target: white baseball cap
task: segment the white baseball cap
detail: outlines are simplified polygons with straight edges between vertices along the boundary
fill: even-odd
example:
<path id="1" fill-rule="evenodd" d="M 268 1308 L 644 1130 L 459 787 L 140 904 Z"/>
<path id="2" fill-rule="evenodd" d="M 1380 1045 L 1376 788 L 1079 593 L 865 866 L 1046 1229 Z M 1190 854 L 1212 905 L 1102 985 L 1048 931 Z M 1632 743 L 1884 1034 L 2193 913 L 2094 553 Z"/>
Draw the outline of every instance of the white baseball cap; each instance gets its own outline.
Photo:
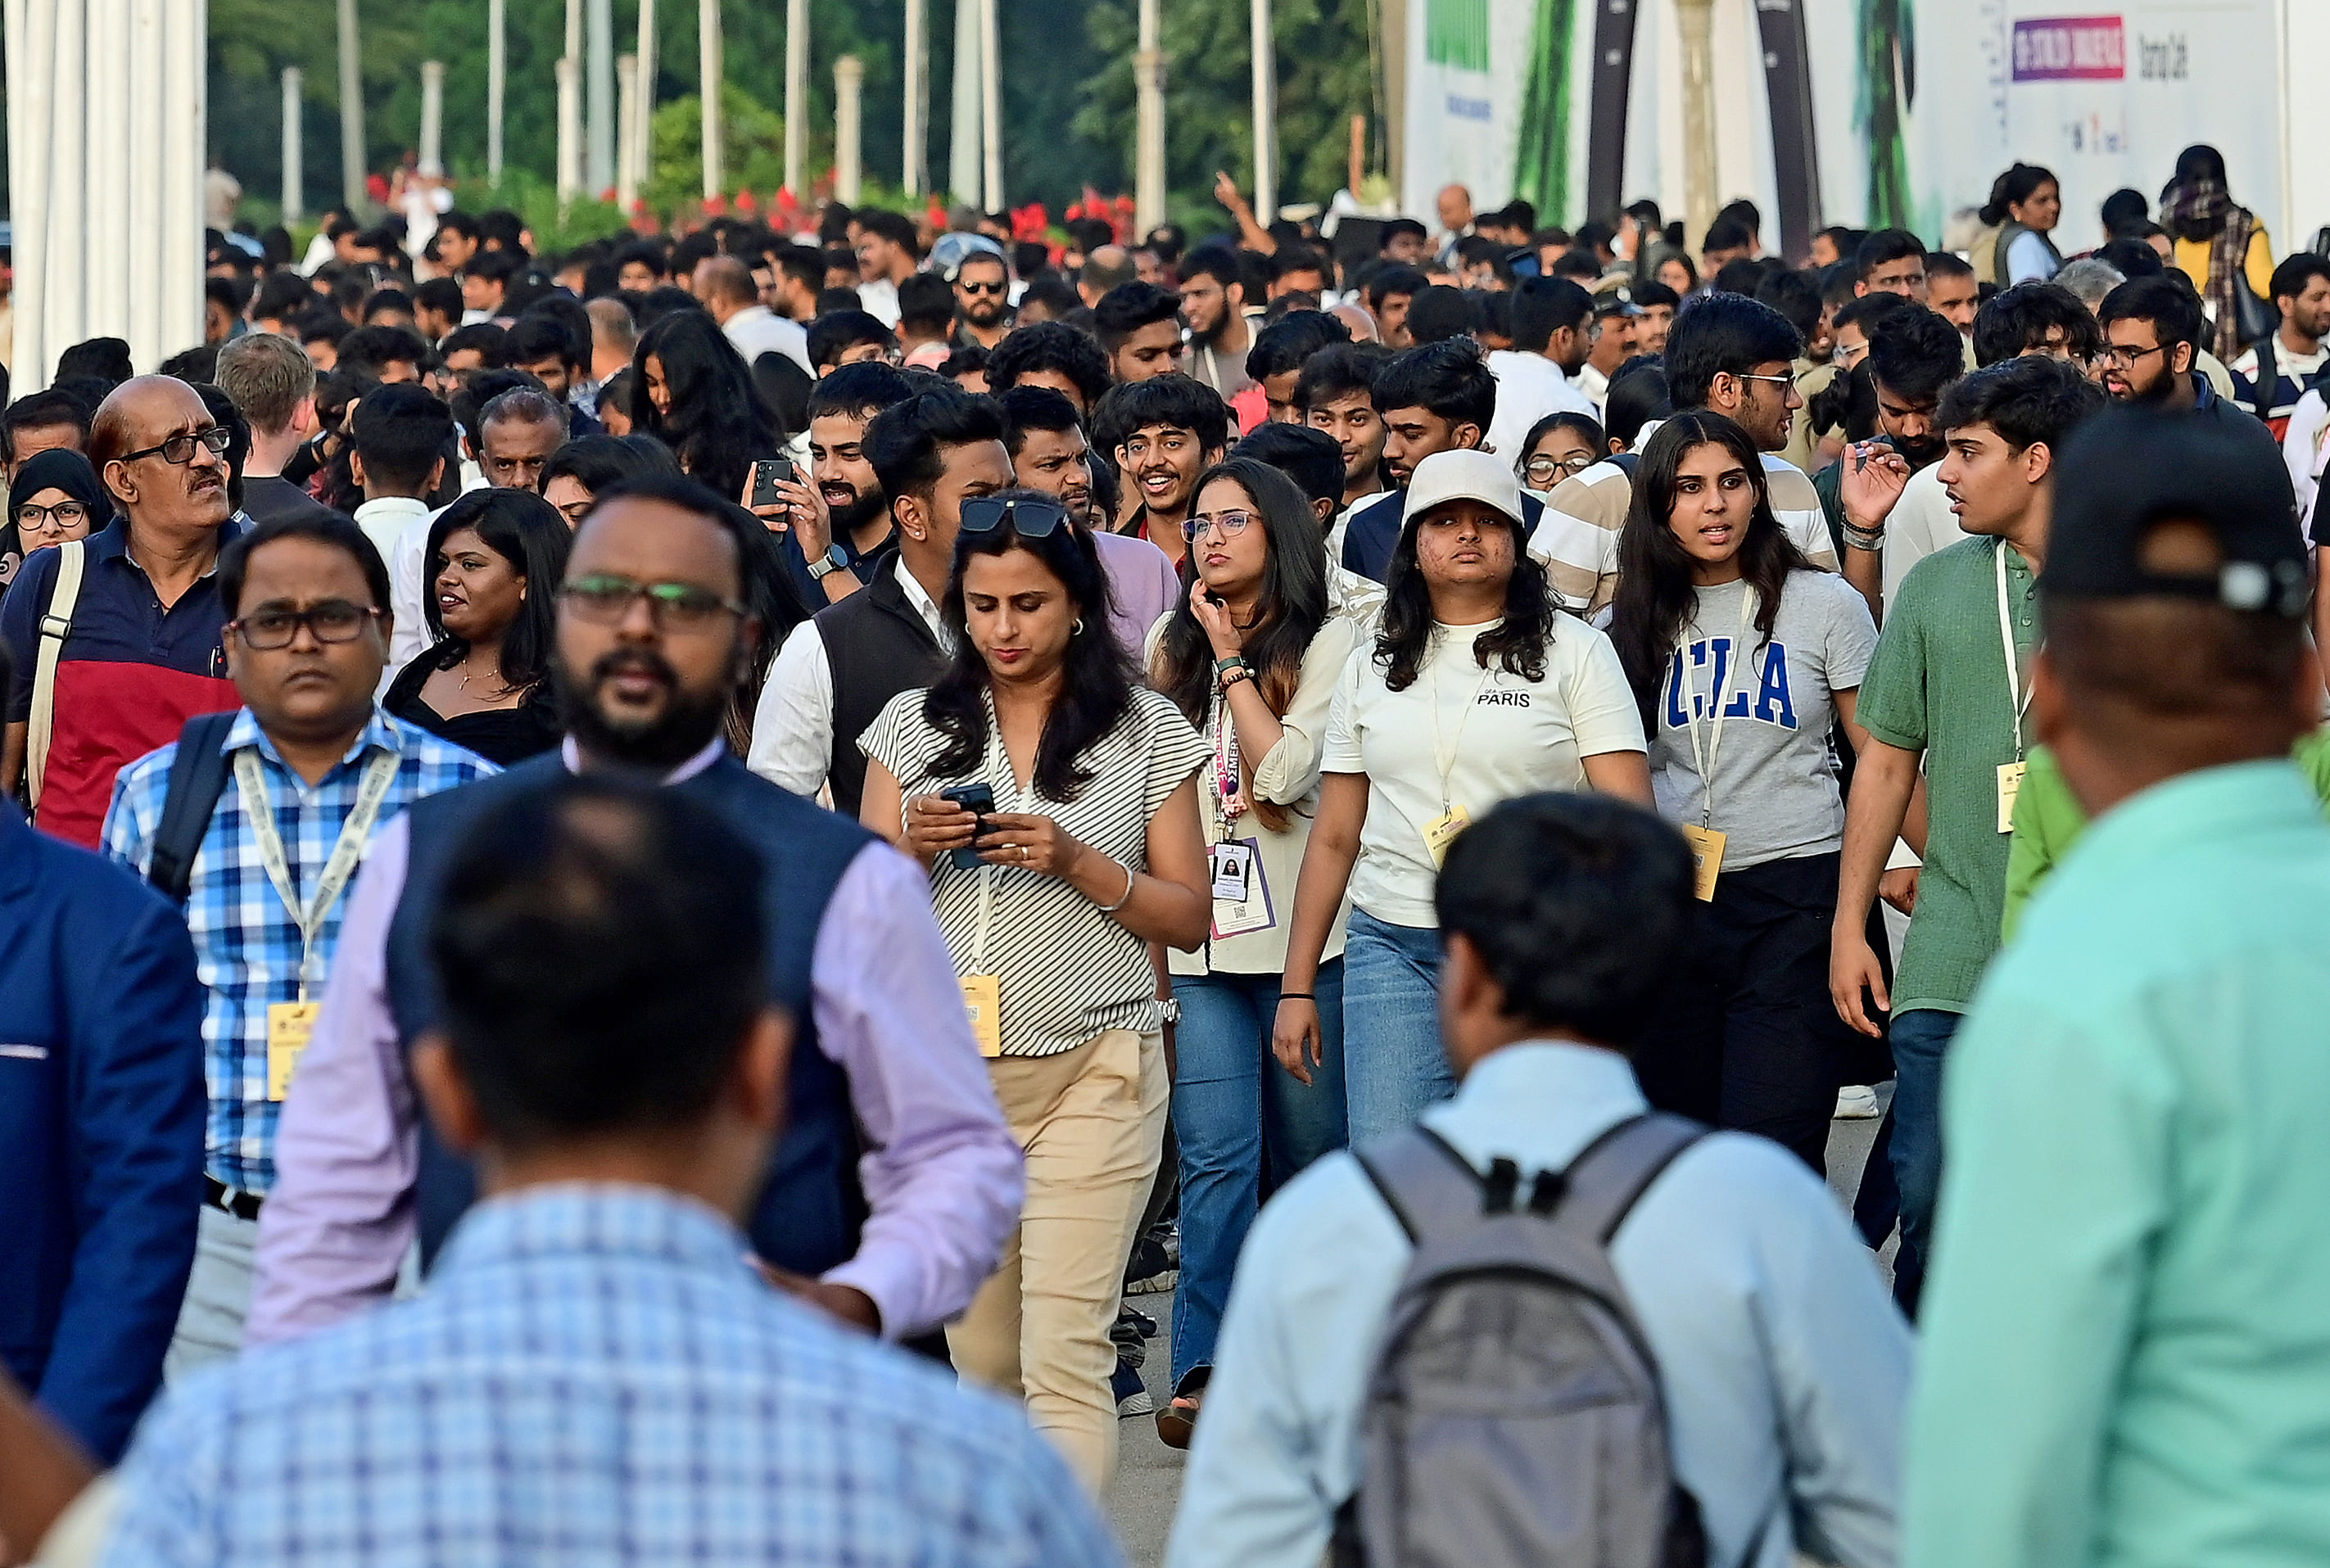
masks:
<path id="1" fill-rule="evenodd" d="M 1477 449 L 1456 449 L 1432 454 L 1417 464 L 1412 475 L 1402 515 L 1403 526 L 1427 511 L 1454 499 L 1473 499 L 1501 512 L 1518 527 L 1524 519 L 1518 479 L 1510 465 L 1492 452 Z"/>

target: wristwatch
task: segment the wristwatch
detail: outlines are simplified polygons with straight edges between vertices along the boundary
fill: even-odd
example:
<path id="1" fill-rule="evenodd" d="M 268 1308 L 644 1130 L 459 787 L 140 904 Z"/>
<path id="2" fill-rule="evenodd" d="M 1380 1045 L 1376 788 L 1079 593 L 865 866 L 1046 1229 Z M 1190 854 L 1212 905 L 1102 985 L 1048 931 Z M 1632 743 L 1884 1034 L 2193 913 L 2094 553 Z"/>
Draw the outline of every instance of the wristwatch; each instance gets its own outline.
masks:
<path id="1" fill-rule="evenodd" d="M 810 563 L 807 569 L 809 577 L 814 581 L 821 581 L 823 578 L 835 571 L 848 566 L 848 556 L 838 542 L 830 545 L 829 551 L 821 560 Z"/>

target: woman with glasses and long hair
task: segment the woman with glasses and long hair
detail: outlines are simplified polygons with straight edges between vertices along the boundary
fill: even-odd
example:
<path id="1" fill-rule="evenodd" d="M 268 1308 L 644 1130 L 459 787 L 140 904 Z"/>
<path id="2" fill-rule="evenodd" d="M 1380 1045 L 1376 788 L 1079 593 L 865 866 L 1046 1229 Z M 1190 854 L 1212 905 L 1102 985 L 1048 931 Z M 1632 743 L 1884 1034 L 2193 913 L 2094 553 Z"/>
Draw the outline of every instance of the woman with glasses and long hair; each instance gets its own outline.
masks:
<path id="1" fill-rule="evenodd" d="M 658 438 L 673 451 L 682 470 L 724 497 L 743 494 L 754 460 L 780 455 L 786 437 L 775 412 L 762 398 L 744 359 L 706 312 L 685 309 L 665 316 L 641 336 L 633 353 L 632 431 Z"/>
<path id="2" fill-rule="evenodd" d="M 113 507 L 87 457 L 76 450 L 59 448 L 41 451 L 26 460 L 11 479 L 5 530 L 0 530 L 0 591 L 32 553 L 90 535 L 109 521 Z"/>
<path id="3" fill-rule="evenodd" d="M 431 586 L 423 606 L 431 644 L 393 680 L 383 706 L 393 714 L 505 767 L 555 747 L 563 732 L 547 674 L 555 635 L 557 588 L 564 577 L 573 535 L 559 510 L 531 491 L 489 488 L 467 493 L 438 516 L 430 528 L 426 558 L 431 564 Z"/>
<path id="4" fill-rule="evenodd" d="M 1315 982 L 1343 901 L 1350 899 L 1343 992 L 1346 1098 L 1351 1142 L 1411 1124 L 1419 1111 L 1454 1089 L 1436 1023 L 1440 942 L 1433 892 L 1442 855 L 1463 827 L 1503 799 L 1540 790 L 1594 789 L 1648 806 L 1652 799 L 1640 716 L 1609 639 L 1591 626 L 1561 614 L 1541 565 L 1528 554 L 1520 489 L 1509 463 L 1483 450 L 1451 450 L 1423 458 L 1411 479 L 1377 638 L 1346 666 L 1331 710 L 1319 805 L 1300 871 L 1273 1047 L 1281 1063 L 1302 1078 L 1321 1053 L 1323 1025 Z"/>
<path id="5" fill-rule="evenodd" d="M 1057 1443 L 1087 1487 L 1103 1492 L 1115 1465 L 1118 1412 L 1109 1382 L 1117 1356 L 1109 1336 L 1136 1226 L 1160 1159 L 1168 1091 L 1160 1003 L 1149 944 L 1191 949 L 1206 940 L 1211 907 L 1197 798 L 1205 745 L 1168 697 L 1139 687 L 1130 658 L 1108 630 L 1109 593 L 1094 546 L 1053 496 L 1017 489 L 965 502 L 942 611 L 954 651 L 934 685 L 893 698 L 858 742 L 868 758 L 860 818 L 923 864 L 1002 1108 L 1027 1157 L 1027 1195 L 1021 1221 L 998 1269 L 948 1336 L 956 1367 L 970 1378 L 1025 1400 L 1030 1420 Z"/>
<path id="6" fill-rule="evenodd" d="M 1321 753 L 1333 693 L 1359 638 L 1355 622 L 1331 612 L 1323 543 L 1314 508 L 1284 473 L 1251 458 L 1230 458 L 1202 474 L 1184 531 L 1183 597 L 1150 633 L 1150 679 L 1202 733 L 1211 757 L 1197 797 L 1214 878 L 1212 926 L 1200 947 L 1166 952 L 1179 1015 L 1172 1104 L 1179 1157 L 1181 1261 L 1172 1322 L 1173 1397 L 1156 1422 L 1169 1446 L 1188 1447 L 1238 1253 L 1263 1198 L 1319 1156 L 1344 1144 L 1341 1016 L 1344 911 L 1336 912 L 1311 989 L 1320 1007 L 1322 1037 L 1305 1080 L 1278 1066 L 1269 1052 L 1285 959 L 1293 895 L 1319 797 Z"/>
<path id="7" fill-rule="evenodd" d="M 1653 1102 L 1774 1138 L 1821 1170 L 1846 1041 L 1834 1026 L 1827 974 L 1845 814 L 1830 744 L 1840 720 L 1856 749 L 1867 739 L 1854 723 L 1856 694 L 1878 637 L 1866 600 L 1839 575 L 1810 566 L 1771 509 L 1761 457 L 1742 428 L 1719 414 L 1699 411 L 1674 416 L 1645 443 L 1619 549 L 1622 572 L 1609 628 L 1649 736 L 1657 808 L 1691 839 L 1700 862 L 1700 937 L 1657 1028 L 1634 1056 Z"/>

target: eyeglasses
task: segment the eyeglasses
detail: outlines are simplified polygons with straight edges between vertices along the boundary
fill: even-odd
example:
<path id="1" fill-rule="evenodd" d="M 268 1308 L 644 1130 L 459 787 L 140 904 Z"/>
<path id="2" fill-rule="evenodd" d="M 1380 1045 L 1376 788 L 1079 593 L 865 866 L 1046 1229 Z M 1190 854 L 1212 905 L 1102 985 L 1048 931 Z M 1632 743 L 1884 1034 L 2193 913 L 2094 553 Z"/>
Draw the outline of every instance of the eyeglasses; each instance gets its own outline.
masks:
<path id="1" fill-rule="evenodd" d="M 2115 345 L 2107 345 L 2102 352 L 2102 357 L 2109 364 L 2125 368 L 2132 368 L 2139 362 L 2154 354 L 2166 354 L 2172 345 L 2163 345 L 2140 349 Z"/>
<path id="2" fill-rule="evenodd" d="M 185 466 L 192 461 L 197 444 L 215 455 L 223 455 L 232 443 L 232 432 L 224 426 L 213 425 L 200 430 L 174 436 L 159 445 L 123 454 L 116 460 L 127 463 L 158 454 L 168 464 Z"/>
<path id="3" fill-rule="evenodd" d="M 1785 390 L 1794 390 L 1796 384 L 1796 376 L 1792 373 L 1776 375 L 1759 375 L 1743 373 L 1736 374 L 1736 379 L 1748 382 L 1758 382 L 1777 385 Z"/>
<path id="4" fill-rule="evenodd" d="M 961 503 L 960 532 L 967 535 L 993 532 L 1009 521 L 1022 539 L 1037 539 L 1050 535 L 1068 520 L 1066 507 L 1056 501 L 980 496 Z"/>
<path id="5" fill-rule="evenodd" d="M 1549 482 L 1577 475 L 1594 464 L 1595 458 L 1591 453 L 1581 453 L 1568 458 L 1556 458 L 1549 454 L 1530 458 L 1524 466 L 1524 475 L 1539 489 L 1548 487 Z"/>
<path id="6" fill-rule="evenodd" d="M 1841 369 L 1849 368 L 1853 362 L 1868 352 L 1868 345 L 1864 342 L 1857 345 L 1838 342 L 1833 352 L 1833 362 Z"/>
<path id="7" fill-rule="evenodd" d="M 14 517 L 20 529 L 36 532 L 61 532 L 89 520 L 90 510 L 82 502 L 68 500 L 46 507 L 28 503 L 18 507 Z"/>
<path id="8" fill-rule="evenodd" d="M 304 610 L 269 609 L 227 623 L 247 647 L 255 651 L 270 651 L 289 647 L 302 626 L 307 627 L 319 644 L 346 644 L 358 638 L 367 623 L 379 618 L 381 610 L 340 600 L 326 600 Z"/>
<path id="9" fill-rule="evenodd" d="M 617 625 L 627 617 L 633 603 L 644 598 L 658 630 L 699 630 L 724 614 L 742 618 L 750 614 L 749 607 L 697 586 L 677 582 L 641 583 L 612 574 L 596 574 L 568 581 L 560 590 L 568 608 L 581 619 L 601 625 Z"/>
<path id="10" fill-rule="evenodd" d="M 1194 543 L 1211 527 L 1217 526 L 1225 538 L 1233 538 L 1243 534 L 1256 519 L 1255 513 L 1242 509 L 1231 509 L 1214 514 L 1194 514 L 1183 522 L 1180 528 L 1186 542 Z"/>
<path id="11" fill-rule="evenodd" d="M 1008 285 L 1002 280 L 986 283 L 961 281 L 956 286 L 964 292 L 972 295 L 989 295 L 1002 296 L 1007 292 Z"/>

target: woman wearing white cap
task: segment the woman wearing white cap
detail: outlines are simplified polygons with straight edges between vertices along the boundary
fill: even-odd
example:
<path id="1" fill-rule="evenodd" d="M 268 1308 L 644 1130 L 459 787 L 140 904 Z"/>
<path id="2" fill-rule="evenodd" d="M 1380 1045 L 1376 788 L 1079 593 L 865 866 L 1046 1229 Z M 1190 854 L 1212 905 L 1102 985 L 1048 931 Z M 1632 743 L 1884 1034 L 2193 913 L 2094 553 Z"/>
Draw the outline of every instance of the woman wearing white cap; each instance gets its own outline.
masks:
<path id="1" fill-rule="evenodd" d="M 1321 1020 L 1312 993 L 1321 955 L 1347 891 L 1350 901 L 1344 977 L 1345 1082 L 1351 1142 L 1404 1126 L 1454 1087 L 1436 1024 L 1439 939 L 1433 889 L 1448 843 L 1483 811 L 1511 798 L 1542 790 L 1595 789 L 1647 806 L 1653 801 L 1642 721 L 1616 654 L 1601 631 L 1561 614 L 1540 566 L 1527 554 L 1519 485 L 1507 462 L 1483 450 L 1454 450 L 1430 456 L 1416 466 L 1390 568 L 1380 633 L 1348 664 L 1330 713 L 1319 807 L 1300 873 L 1274 1044 L 1282 1063 L 1301 1077 L 1321 1058 Z"/>

